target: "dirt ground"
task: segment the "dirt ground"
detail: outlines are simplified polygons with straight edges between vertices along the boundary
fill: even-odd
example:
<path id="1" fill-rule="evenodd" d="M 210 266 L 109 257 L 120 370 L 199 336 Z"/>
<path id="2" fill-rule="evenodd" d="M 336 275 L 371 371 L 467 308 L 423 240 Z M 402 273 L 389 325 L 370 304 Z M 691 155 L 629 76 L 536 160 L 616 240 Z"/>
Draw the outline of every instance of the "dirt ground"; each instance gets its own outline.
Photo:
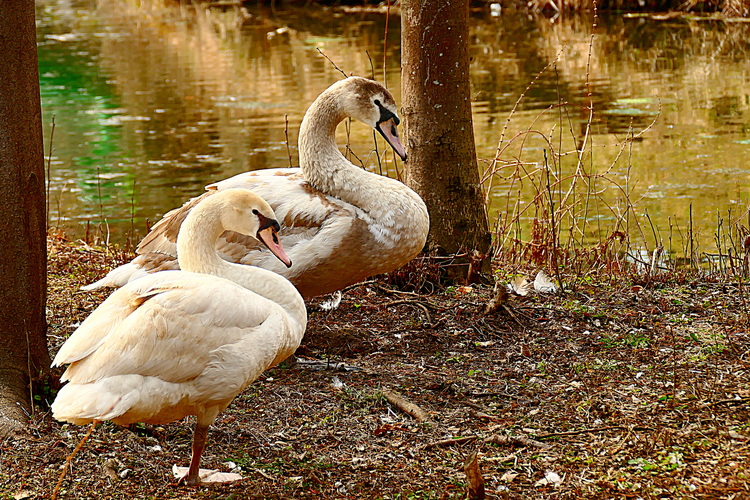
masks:
<path id="1" fill-rule="evenodd" d="M 686 498 L 715 499 L 750 498 L 749 355 L 747 289 L 736 281 L 680 276 L 604 276 L 569 281 L 566 292 L 511 296 L 506 307 L 488 315 L 482 312 L 493 292 L 489 286 L 451 287 L 413 293 L 397 290 L 387 278 L 348 288 L 338 309 L 321 311 L 320 300 L 309 301 L 309 326 L 295 360 L 271 370 L 239 396 L 212 426 L 202 466 L 226 471 L 237 469 L 246 478 L 236 483 L 192 488 L 176 484 L 171 474 L 172 464 L 188 465 L 193 421 L 125 429 L 106 423 L 99 427 L 75 458 L 63 484 L 60 499 L 239 499 L 251 498 L 382 499 L 466 498 L 469 486 L 478 487 L 481 476 L 487 498 Z M 67 457 L 88 429 L 54 422 L 44 404 L 54 399 L 54 388 L 47 388 L 26 432 L 0 444 L 0 499 L 49 499 Z M 106 294 L 76 291 L 111 266 L 113 260 L 99 251 L 58 238 L 51 240 L 49 289 L 50 349 L 53 355 L 79 322 L 99 304 Z M 476 468 L 463 466 L 476 452 Z M 501 281 L 513 278 L 499 272 Z"/>

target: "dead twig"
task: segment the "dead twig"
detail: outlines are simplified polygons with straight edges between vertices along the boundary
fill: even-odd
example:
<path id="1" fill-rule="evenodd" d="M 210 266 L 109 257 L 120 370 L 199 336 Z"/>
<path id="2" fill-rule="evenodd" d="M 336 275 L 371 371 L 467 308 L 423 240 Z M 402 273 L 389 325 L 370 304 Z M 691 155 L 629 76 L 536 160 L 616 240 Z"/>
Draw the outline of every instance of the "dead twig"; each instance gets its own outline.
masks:
<path id="1" fill-rule="evenodd" d="M 388 390 L 384 390 L 382 393 L 388 402 L 392 404 L 405 413 L 411 416 L 420 422 L 428 420 L 429 418 L 428 414 L 421 408 L 417 405 L 407 400 L 397 392 Z"/>
<path id="2" fill-rule="evenodd" d="M 96 427 L 99 424 L 99 420 L 94 420 L 91 424 L 87 432 L 67 458 L 64 466 L 57 483 L 52 493 L 51 500 L 56 500 L 64 480 L 73 458 L 81 449 Z"/>
<path id="3" fill-rule="evenodd" d="M 333 60 L 323 52 L 320 48 L 316 48 L 318 52 L 332 64 L 335 69 L 341 73 L 346 78 L 349 76 L 340 68 L 339 68 Z"/>
<path id="4" fill-rule="evenodd" d="M 545 449 L 550 449 L 552 445 L 538 441 L 525 436 L 505 436 L 494 434 L 480 440 L 485 444 L 493 444 L 501 446 L 524 446 Z M 424 445 L 419 448 L 423 450 L 435 447 L 451 446 L 457 444 L 462 444 L 479 439 L 479 436 L 466 436 L 462 437 L 451 438 L 435 441 Z"/>
<path id="5" fill-rule="evenodd" d="M 548 449 L 552 447 L 552 445 L 531 439 L 525 436 L 511 436 L 491 435 L 483 440 L 484 443 L 489 444 L 494 444 L 502 446 L 529 446 L 544 449 Z"/>
<path id="6" fill-rule="evenodd" d="M 362 368 L 344 363 L 345 362 L 339 362 L 327 360 L 297 358 L 296 363 L 300 368 L 317 371 L 324 370 L 344 371 L 346 372 L 361 371 Z"/>
<path id="7" fill-rule="evenodd" d="M 265 472 L 261 469 L 257 468 L 253 468 L 252 470 L 267 479 L 274 482 L 278 479 Z"/>
<path id="8" fill-rule="evenodd" d="M 477 397 L 502 397 L 512 399 L 519 399 L 518 395 L 509 394 L 504 392 L 495 391 L 495 392 L 470 392 L 465 393 L 466 396 Z"/>
<path id="9" fill-rule="evenodd" d="M 390 289 L 374 282 L 363 282 L 366 283 L 374 283 L 374 288 L 387 294 L 397 294 L 410 296 L 417 297 L 422 296 L 419 294 L 414 292 L 404 291 L 400 290 Z"/>
<path id="10" fill-rule="evenodd" d="M 750 402 L 750 398 L 739 398 L 737 399 L 726 399 L 713 402 L 708 406 L 729 405 L 737 405 L 746 404 Z"/>
<path id="11" fill-rule="evenodd" d="M 426 310 L 431 309 L 435 309 L 435 306 L 426 301 L 422 301 L 413 299 L 401 299 L 395 300 L 390 302 L 378 305 L 385 307 L 402 304 L 416 305 L 421 307 Z"/>
<path id="12" fill-rule="evenodd" d="M 505 422 L 505 419 L 500 418 L 483 412 L 481 411 L 475 411 L 473 412 L 472 412 L 474 417 L 483 420 L 488 420 L 492 422 Z"/>
<path id="13" fill-rule="evenodd" d="M 466 436 L 462 437 L 448 438 L 428 443 L 418 448 L 422 450 L 433 448 L 449 446 L 457 444 L 462 444 L 476 440 L 479 436 Z"/>
<path id="14" fill-rule="evenodd" d="M 285 143 L 287 151 L 289 162 L 289 167 L 292 168 L 293 166 L 292 156 L 289 141 L 289 136 L 288 132 L 289 130 L 289 126 L 288 115 L 284 114 L 285 122 Z"/>
<path id="15" fill-rule="evenodd" d="M 398 300 L 389 302 L 384 304 L 380 304 L 381 306 L 386 307 L 404 304 L 414 306 L 420 308 L 426 317 L 425 325 L 431 325 L 432 323 L 431 316 L 429 312 L 429 308 L 430 304 L 420 301 L 407 299 Z"/>
<path id="16" fill-rule="evenodd" d="M 553 437 L 578 435 L 582 434 L 591 433 L 603 432 L 611 430 L 618 430 L 629 429 L 624 426 L 608 426 L 606 427 L 593 428 L 587 429 L 583 429 L 572 431 L 549 433 L 537 436 L 537 439 L 545 439 Z M 645 427 L 633 427 L 628 430 L 652 430 L 651 428 Z"/>
<path id="17" fill-rule="evenodd" d="M 489 315 L 497 312 L 501 309 L 505 311 L 521 328 L 526 328 L 514 311 L 508 304 L 510 296 L 506 285 L 496 281 L 493 292 L 493 297 L 485 306 L 483 310 L 483 315 Z M 525 315 L 519 312 L 518 314 L 528 320 L 529 318 Z"/>
<path id="18" fill-rule="evenodd" d="M 610 455 L 613 456 L 617 455 L 624 447 L 627 444 L 628 440 L 632 434 L 634 429 L 630 428 L 629 427 L 628 431 L 621 441 L 615 448 L 610 451 Z"/>

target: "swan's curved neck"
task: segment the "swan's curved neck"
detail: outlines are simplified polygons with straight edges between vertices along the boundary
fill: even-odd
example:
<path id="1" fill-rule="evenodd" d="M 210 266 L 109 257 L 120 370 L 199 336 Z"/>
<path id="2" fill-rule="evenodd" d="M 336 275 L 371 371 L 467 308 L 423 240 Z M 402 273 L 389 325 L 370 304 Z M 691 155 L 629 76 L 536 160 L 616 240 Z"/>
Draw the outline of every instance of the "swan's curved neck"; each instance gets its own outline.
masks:
<path id="1" fill-rule="evenodd" d="M 231 263 L 221 258 L 215 249 L 216 242 L 224 229 L 217 211 L 205 210 L 199 205 L 191 213 L 182 226 L 177 239 L 178 264 L 183 271 L 214 275 L 230 280 L 278 304 L 284 309 L 299 323 L 304 325 L 306 318 L 305 304 L 296 288 L 285 278 L 273 272 L 253 266 Z"/>
<path id="2" fill-rule="evenodd" d="M 223 227 L 218 213 L 207 210 L 199 205 L 189 215 L 180 228 L 177 239 L 177 252 L 180 269 L 186 271 L 206 274 L 223 275 L 226 262 L 219 256 L 214 247 L 216 242 L 223 231 Z"/>
<path id="3" fill-rule="evenodd" d="M 315 100 L 306 113 L 301 124 L 299 136 L 299 147 L 300 167 L 305 178 L 315 188 L 366 210 L 368 195 L 361 190 L 364 185 L 370 187 L 380 182 L 381 177 L 366 171 L 354 165 L 343 156 L 336 143 L 336 128 L 348 115 L 345 111 L 336 92 L 326 91 Z"/>

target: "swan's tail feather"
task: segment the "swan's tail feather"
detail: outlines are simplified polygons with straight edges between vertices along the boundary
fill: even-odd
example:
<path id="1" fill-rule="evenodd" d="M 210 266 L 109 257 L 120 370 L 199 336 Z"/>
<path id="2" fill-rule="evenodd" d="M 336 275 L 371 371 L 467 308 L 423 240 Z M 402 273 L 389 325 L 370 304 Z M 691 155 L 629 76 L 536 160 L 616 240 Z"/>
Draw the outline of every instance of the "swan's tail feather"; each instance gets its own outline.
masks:
<path id="1" fill-rule="evenodd" d="M 104 421 L 108 420 L 119 425 L 125 425 L 137 422 L 150 423 L 168 423 L 195 413 L 195 409 L 191 402 L 190 385 L 168 382 L 157 377 L 130 374 L 110 377 L 95 382 L 81 384 L 69 383 L 60 390 L 51 408 L 55 419 L 79 425 L 90 423 L 96 420 Z"/>

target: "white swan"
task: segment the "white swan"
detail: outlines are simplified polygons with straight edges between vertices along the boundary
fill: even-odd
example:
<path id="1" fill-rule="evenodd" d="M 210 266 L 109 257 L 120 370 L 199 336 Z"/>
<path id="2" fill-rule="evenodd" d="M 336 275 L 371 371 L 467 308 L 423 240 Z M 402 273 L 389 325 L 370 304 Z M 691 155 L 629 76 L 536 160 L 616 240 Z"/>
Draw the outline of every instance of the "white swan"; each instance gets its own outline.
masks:
<path id="1" fill-rule="evenodd" d="M 338 124 L 348 116 L 372 126 L 384 137 L 403 160 L 407 156 L 397 134 L 398 119 L 395 102 L 388 90 L 374 81 L 359 77 L 349 77 L 334 84 L 322 93 L 309 108 L 302 122 L 299 135 L 300 168 L 276 169 L 247 172 L 208 186 L 207 192 L 165 215 L 139 245 L 136 259 L 111 271 L 105 278 L 83 288 L 93 289 L 105 286 L 119 286 L 150 271 L 176 267 L 174 242 L 181 223 L 195 204 L 226 188 L 241 187 L 253 190 L 269 202 L 282 225 L 280 239 L 296 266 L 286 269 L 261 245 L 252 238 L 232 233 L 224 234 L 217 243 L 217 249 L 226 260 L 254 265 L 275 271 L 291 280 L 305 298 L 332 292 L 371 276 L 392 271 L 414 258 L 424 246 L 429 228 L 429 217 L 425 204 L 417 194 L 399 181 L 368 172 L 355 166 L 342 155 L 335 142 L 335 131 Z"/>
<path id="2" fill-rule="evenodd" d="M 189 484 L 199 484 L 199 463 L 206 441 L 208 427 L 235 396 L 267 369 L 294 353 L 302 339 L 307 319 L 304 301 L 292 284 L 277 274 L 260 268 L 230 263 L 220 258 L 214 248 L 217 238 L 225 229 L 256 236 L 286 265 L 292 265 L 276 237 L 278 226 L 271 207 L 254 193 L 241 189 L 229 189 L 208 198 L 194 208 L 181 227 L 177 243 L 181 270 L 154 273 L 132 282 L 116 291 L 91 314 L 62 346 L 53 361 L 53 366 L 70 364 L 61 379 L 70 381 L 59 392 L 52 406 L 53 416 L 59 420 L 79 424 L 108 420 L 123 425 L 136 422 L 167 423 L 191 415 L 197 415 L 190 467 L 183 479 Z"/>

